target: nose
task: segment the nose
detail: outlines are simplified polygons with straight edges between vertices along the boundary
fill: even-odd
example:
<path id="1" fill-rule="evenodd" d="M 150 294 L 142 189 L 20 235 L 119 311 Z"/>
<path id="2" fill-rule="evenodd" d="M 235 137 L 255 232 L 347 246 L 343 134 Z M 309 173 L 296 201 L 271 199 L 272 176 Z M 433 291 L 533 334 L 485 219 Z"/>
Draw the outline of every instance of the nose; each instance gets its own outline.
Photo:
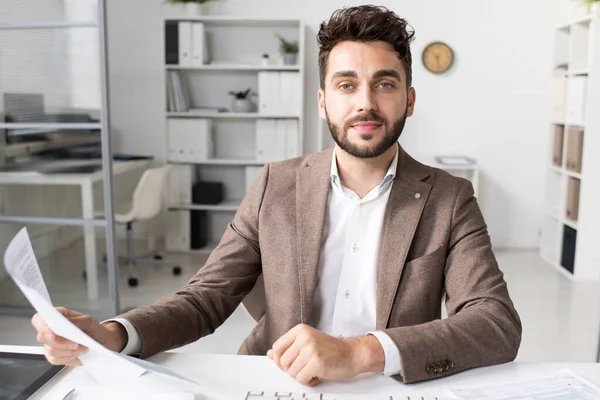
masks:
<path id="1" fill-rule="evenodd" d="M 356 112 L 361 113 L 373 111 L 377 111 L 377 107 L 374 90 L 368 85 L 363 85 L 357 95 Z"/>

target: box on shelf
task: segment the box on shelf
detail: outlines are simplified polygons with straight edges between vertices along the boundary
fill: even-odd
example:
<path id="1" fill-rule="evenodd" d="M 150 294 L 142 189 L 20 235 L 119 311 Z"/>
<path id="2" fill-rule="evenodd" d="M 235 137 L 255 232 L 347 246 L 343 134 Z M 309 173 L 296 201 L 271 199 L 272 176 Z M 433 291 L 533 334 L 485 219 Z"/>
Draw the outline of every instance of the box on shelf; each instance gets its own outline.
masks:
<path id="1" fill-rule="evenodd" d="M 568 130 L 567 147 L 567 155 L 566 166 L 567 170 L 578 173 L 581 173 L 582 167 L 583 145 L 584 135 L 584 130 L 580 128 L 573 127 Z"/>
<path id="2" fill-rule="evenodd" d="M 554 166 L 560 167 L 562 166 L 563 158 L 564 130 L 564 125 L 554 125 L 554 139 L 553 154 L 552 161 Z"/>
<path id="3" fill-rule="evenodd" d="M 210 119 L 190 118 L 173 118 L 168 120 L 167 124 L 168 146 L 168 157 L 169 161 L 178 162 L 198 162 L 205 161 L 213 157 L 214 151 L 214 144 L 212 132 L 212 122 Z"/>
<path id="4" fill-rule="evenodd" d="M 566 214 L 566 218 L 572 221 L 577 221 L 578 218 L 579 208 L 580 186 L 581 180 L 573 178 L 569 178 L 568 181 L 567 191 Z"/>
<path id="5" fill-rule="evenodd" d="M 294 119 L 259 119 L 256 123 L 256 160 L 260 162 L 273 162 L 295 157 L 299 155 L 299 130 L 298 121 Z"/>

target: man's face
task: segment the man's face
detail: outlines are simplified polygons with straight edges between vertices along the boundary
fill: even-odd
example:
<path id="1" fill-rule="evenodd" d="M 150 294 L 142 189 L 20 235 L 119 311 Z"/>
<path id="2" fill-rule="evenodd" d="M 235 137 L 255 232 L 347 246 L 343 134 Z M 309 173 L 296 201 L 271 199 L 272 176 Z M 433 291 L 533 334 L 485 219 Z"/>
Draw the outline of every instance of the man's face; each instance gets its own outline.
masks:
<path id="1" fill-rule="evenodd" d="M 325 90 L 320 89 L 318 95 L 320 116 L 327 121 L 334 140 L 341 149 L 356 157 L 363 158 L 371 158 L 379 156 L 396 143 L 403 129 L 407 117 L 413 114 L 416 95 L 413 88 L 406 89 L 406 73 L 396 52 L 390 44 L 383 42 L 366 43 L 350 41 L 344 41 L 337 44 L 329 53 L 327 72 L 325 79 Z"/>

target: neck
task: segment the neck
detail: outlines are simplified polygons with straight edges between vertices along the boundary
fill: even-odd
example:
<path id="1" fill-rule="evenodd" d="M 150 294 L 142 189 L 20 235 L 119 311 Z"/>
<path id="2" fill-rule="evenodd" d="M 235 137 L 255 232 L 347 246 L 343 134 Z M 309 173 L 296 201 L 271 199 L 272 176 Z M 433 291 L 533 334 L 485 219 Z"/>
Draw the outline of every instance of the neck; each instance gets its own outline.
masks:
<path id="1" fill-rule="evenodd" d="M 346 152 L 336 145 L 335 149 L 338 172 L 342 185 L 358 194 L 362 198 L 382 182 L 398 150 L 398 145 L 392 146 L 381 155 L 377 157 L 364 159 L 353 156 Z"/>

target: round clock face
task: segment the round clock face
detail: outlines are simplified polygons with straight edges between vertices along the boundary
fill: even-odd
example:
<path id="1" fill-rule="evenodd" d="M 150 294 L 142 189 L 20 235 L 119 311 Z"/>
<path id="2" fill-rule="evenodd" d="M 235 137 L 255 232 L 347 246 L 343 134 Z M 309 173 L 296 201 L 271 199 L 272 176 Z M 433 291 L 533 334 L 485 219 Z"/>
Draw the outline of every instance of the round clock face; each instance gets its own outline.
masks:
<path id="1" fill-rule="evenodd" d="M 430 72 L 437 73 L 442 73 L 448 70 L 452 66 L 454 57 L 452 49 L 446 44 L 439 42 L 428 44 L 423 53 L 423 64 Z"/>

